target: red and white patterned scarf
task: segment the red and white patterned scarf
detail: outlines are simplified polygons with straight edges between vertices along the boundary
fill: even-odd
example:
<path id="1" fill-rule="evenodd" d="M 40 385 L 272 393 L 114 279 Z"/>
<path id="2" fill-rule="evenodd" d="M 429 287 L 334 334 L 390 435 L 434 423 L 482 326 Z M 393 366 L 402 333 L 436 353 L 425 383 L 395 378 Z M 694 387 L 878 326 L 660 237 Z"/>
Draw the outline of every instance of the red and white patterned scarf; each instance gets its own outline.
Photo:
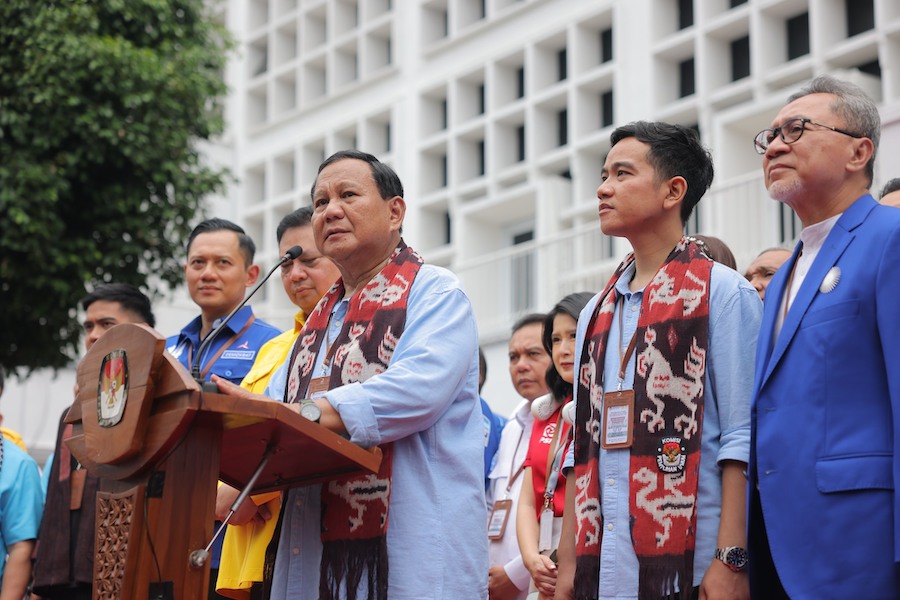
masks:
<path id="1" fill-rule="evenodd" d="M 636 345 L 634 429 L 629 472 L 631 535 L 639 566 L 638 598 L 660 598 L 677 580 L 683 599 L 692 593 L 693 566 L 706 363 L 708 344 L 709 290 L 712 262 L 691 240 L 683 237 L 644 291 L 638 324 Z M 606 343 L 618 299 L 614 285 L 634 258 L 629 255 L 610 279 L 588 325 L 578 377 L 578 402 L 575 423 L 575 452 L 577 547 L 575 596 L 578 600 L 597 599 L 598 593 L 602 528 L 599 470 L 604 360 L 606 351 L 617 351 Z M 683 470 L 666 474 L 658 464 L 667 457 L 683 461 Z"/>
<path id="2" fill-rule="evenodd" d="M 388 563 L 386 537 L 391 489 L 393 443 L 381 445 L 383 457 L 378 474 L 350 476 L 333 480 L 322 486 L 321 540 L 323 544 L 319 596 L 322 600 L 338 598 L 343 583 L 348 600 L 355 600 L 362 577 L 367 577 L 368 600 L 386 600 L 388 596 Z M 421 257 L 401 240 L 387 265 L 350 299 L 346 319 L 336 340 L 329 389 L 356 382 L 362 382 L 386 370 L 405 326 L 408 296 L 414 280 L 423 262 Z M 326 334 L 333 308 L 344 295 L 343 281 L 339 279 L 309 317 L 292 354 L 285 402 L 298 402 L 308 390 L 316 358 Z"/>

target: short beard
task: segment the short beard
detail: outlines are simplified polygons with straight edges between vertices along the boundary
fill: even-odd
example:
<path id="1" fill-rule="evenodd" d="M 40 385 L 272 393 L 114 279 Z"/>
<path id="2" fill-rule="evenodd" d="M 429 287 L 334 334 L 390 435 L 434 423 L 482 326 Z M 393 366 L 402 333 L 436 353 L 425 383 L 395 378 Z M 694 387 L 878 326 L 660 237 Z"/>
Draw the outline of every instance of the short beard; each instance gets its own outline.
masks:
<path id="1" fill-rule="evenodd" d="M 803 188 L 802 184 L 798 179 L 794 178 L 789 181 L 778 181 L 771 184 L 767 190 L 771 198 L 793 207 L 792 201 L 801 193 Z"/>

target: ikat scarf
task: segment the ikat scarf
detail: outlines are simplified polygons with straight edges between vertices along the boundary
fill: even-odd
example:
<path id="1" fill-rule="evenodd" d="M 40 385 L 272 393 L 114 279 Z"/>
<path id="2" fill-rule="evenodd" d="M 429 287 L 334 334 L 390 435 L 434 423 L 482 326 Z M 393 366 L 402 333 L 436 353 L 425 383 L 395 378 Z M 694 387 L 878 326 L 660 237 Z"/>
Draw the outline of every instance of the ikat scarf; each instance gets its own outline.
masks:
<path id="1" fill-rule="evenodd" d="M 355 600 L 360 582 L 366 577 L 367 600 L 388 600 L 388 562 L 386 542 L 392 471 L 392 443 L 381 446 L 383 457 L 378 474 L 347 477 L 330 481 L 322 487 L 322 504 L 321 537 L 323 545 L 320 576 L 320 600 L 337 599 L 343 585 L 349 600 Z M 405 326 L 408 296 L 413 282 L 423 262 L 420 256 L 401 241 L 387 265 L 361 290 L 350 299 L 346 318 L 339 335 L 335 340 L 329 389 L 356 382 L 362 382 L 386 370 Z M 285 402 L 298 402 L 306 392 L 311 381 L 317 352 L 326 351 L 323 347 L 333 307 L 344 295 L 343 281 L 339 279 L 309 317 L 292 355 Z"/>
<path id="2" fill-rule="evenodd" d="M 691 239 L 683 237 L 644 291 L 636 334 L 633 429 L 629 474 L 631 535 L 639 566 L 639 599 L 660 598 L 677 580 L 683 598 L 688 598 L 692 589 L 698 483 L 708 337 L 709 291 L 712 262 Z M 597 599 L 598 593 L 601 545 L 603 526 L 600 499 L 599 463 L 602 414 L 604 357 L 607 351 L 618 352 L 607 340 L 617 301 L 614 285 L 634 258 L 629 255 L 610 279 L 588 325 L 578 377 L 578 402 L 575 423 L 575 453 L 577 545 L 575 596 L 578 600 Z"/>

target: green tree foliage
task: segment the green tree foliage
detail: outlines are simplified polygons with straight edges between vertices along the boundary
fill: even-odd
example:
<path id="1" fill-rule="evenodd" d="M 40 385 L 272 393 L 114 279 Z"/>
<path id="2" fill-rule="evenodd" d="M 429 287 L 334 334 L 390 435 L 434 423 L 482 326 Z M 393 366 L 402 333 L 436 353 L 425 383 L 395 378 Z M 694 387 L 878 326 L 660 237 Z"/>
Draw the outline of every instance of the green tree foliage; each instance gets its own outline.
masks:
<path id="1" fill-rule="evenodd" d="M 226 33 L 199 0 L 1 0 L 0 5 L 0 364 L 10 369 L 62 366 L 78 354 L 79 326 L 74 308 L 94 281 L 120 281 L 146 287 L 148 281 L 178 283 L 182 278 L 180 257 L 184 241 L 206 195 L 221 191 L 226 173 L 204 166 L 196 145 L 222 132 L 221 100 L 226 90 L 222 79 L 227 53 Z"/>

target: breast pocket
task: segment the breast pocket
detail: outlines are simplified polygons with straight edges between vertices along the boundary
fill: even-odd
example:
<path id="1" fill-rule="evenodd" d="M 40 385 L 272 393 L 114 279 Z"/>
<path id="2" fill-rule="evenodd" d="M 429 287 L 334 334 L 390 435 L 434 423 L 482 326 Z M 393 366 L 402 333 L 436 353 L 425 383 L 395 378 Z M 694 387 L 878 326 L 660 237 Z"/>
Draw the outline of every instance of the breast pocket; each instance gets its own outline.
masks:
<path id="1" fill-rule="evenodd" d="M 859 300 L 854 299 L 814 308 L 809 311 L 803 318 L 800 328 L 804 329 L 842 319 L 856 318 L 860 312 L 860 305 Z"/>

